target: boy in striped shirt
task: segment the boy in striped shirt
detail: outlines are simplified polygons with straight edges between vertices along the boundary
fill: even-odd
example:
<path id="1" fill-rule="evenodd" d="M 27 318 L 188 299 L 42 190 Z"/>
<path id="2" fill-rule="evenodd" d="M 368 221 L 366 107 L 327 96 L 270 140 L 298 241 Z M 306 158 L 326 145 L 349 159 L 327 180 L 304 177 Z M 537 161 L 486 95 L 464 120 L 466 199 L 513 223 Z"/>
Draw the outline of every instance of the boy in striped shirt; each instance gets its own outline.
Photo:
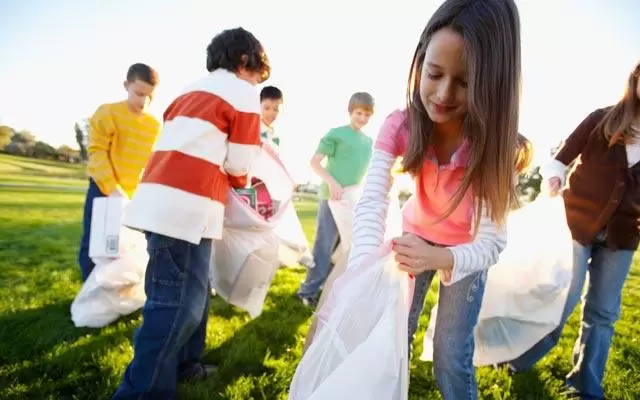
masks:
<path id="1" fill-rule="evenodd" d="M 150 259 L 147 266 L 145 288 L 147 299 L 142 311 L 143 322 L 134 336 L 134 356 L 113 399 L 174 399 L 176 394 L 176 385 L 179 380 L 204 378 L 216 369 L 201 363 L 205 344 L 209 297 L 209 272 L 213 240 L 222 238 L 224 211 L 230 189 L 246 187 L 249 168 L 260 147 L 260 103 L 256 85 L 266 80 L 270 73 L 269 62 L 261 44 L 251 33 L 241 28 L 225 30 L 214 37 L 207 49 L 207 70 L 211 73 L 188 87 L 171 104 L 164 113 L 164 126 L 137 190 L 125 212 L 124 223 L 128 227 L 146 232 Z"/>
<path id="2" fill-rule="evenodd" d="M 136 63 L 129 68 L 124 85 L 128 98 L 120 102 L 101 105 L 90 119 L 89 143 L 88 148 L 89 160 L 88 164 L 89 184 L 84 207 L 83 230 L 78 260 L 83 282 L 87 279 L 95 266 L 88 254 L 93 202 L 96 197 L 115 196 L 131 197 L 139 181 L 141 172 L 147 162 L 160 129 L 160 122 L 146 111 L 159 80 L 157 72 L 146 64 Z"/>

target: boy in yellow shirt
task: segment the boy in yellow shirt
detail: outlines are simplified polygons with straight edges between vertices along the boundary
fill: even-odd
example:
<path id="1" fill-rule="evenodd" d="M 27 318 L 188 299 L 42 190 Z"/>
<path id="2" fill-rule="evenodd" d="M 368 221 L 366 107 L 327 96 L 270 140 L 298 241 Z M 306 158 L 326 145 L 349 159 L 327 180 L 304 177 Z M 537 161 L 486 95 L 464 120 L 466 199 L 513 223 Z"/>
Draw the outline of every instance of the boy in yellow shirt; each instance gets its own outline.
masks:
<path id="1" fill-rule="evenodd" d="M 90 120 L 89 143 L 88 149 L 89 157 L 88 168 L 89 184 L 84 207 L 83 230 L 78 259 L 81 271 L 82 281 L 86 280 L 95 266 L 88 254 L 93 202 L 96 197 L 115 196 L 123 196 L 130 198 L 138 185 L 142 172 L 152 152 L 152 148 L 160 132 L 160 122 L 154 117 L 146 112 L 146 108 L 150 102 L 159 79 L 156 71 L 147 65 L 136 62 L 129 68 L 124 85 L 128 98 L 120 102 L 100 105 Z"/>

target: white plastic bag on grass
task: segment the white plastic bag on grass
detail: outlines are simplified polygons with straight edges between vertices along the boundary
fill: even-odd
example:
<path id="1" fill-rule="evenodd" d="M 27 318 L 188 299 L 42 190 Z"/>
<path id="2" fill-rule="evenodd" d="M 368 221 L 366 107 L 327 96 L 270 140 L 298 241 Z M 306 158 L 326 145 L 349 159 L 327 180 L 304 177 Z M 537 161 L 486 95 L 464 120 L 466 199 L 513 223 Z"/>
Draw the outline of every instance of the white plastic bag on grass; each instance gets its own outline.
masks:
<path id="1" fill-rule="evenodd" d="M 275 214 L 267 220 L 232 190 L 229 193 L 229 200 L 225 210 L 223 238 L 214 242 L 210 267 L 210 284 L 217 294 L 226 301 L 247 311 L 253 318 L 261 314 L 268 289 L 279 266 L 279 259 L 278 255 L 280 242 L 274 230 L 291 203 L 294 187 L 293 181 L 278 157 L 271 149 L 263 147 L 253 164 L 250 175 L 261 180 L 265 185 L 272 200 L 278 204 Z"/>
<path id="2" fill-rule="evenodd" d="M 211 279 L 217 294 L 227 302 L 245 310 L 254 318 L 261 314 L 266 296 L 271 283 L 279 266 L 278 257 L 278 237 L 271 231 L 257 231 L 229 228 L 225 228 L 222 240 L 216 241 L 212 254 L 211 271 Z"/>
<path id="3" fill-rule="evenodd" d="M 146 300 L 144 289 L 145 272 L 148 261 L 148 254 L 146 250 L 146 240 L 143 233 L 122 226 L 120 233 L 119 248 L 120 258 L 97 258 L 92 260 L 97 264 L 71 305 L 71 316 L 75 326 L 97 328 L 103 327 L 113 322 L 122 316 L 135 312 L 143 306 Z"/>
<path id="4" fill-rule="evenodd" d="M 274 230 L 280 241 L 279 252 L 279 259 L 281 266 L 297 266 L 302 259 L 312 259 L 312 257 L 309 244 L 293 202 L 289 202 L 285 207 L 277 224 L 275 225 Z M 312 262 L 308 267 L 313 267 Z"/>
<path id="5" fill-rule="evenodd" d="M 511 361 L 521 355 L 558 326 L 564 309 L 572 276 L 573 264 L 573 240 L 567 224 L 563 199 L 558 196 L 553 198 L 540 197 L 532 203 L 512 213 L 508 218 L 507 246 L 500 256 L 498 263 L 489 269 L 483 301 L 474 334 L 476 343 L 474 361 L 476 367 Z M 437 312 L 434 308 L 424 343 L 424 351 L 420 359 L 427 361 L 432 360 L 433 340 Z"/>
<path id="6" fill-rule="evenodd" d="M 352 400 L 356 399 L 379 400 L 406 400 L 408 395 L 407 327 L 409 303 L 409 276 L 398 269 L 390 249 L 390 244 L 386 244 L 380 255 L 376 255 L 360 266 L 345 271 L 335 282 L 327 300 L 318 313 L 318 327 L 313 341 L 298 365 L 290 387 L 289 400 Z"/>

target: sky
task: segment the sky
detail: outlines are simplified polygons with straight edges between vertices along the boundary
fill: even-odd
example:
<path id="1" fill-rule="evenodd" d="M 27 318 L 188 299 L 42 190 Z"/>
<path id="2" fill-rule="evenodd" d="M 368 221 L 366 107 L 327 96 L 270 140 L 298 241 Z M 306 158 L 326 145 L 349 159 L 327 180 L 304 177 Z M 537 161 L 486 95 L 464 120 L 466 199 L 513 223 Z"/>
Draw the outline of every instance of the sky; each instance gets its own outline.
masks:
<path id="1" fill-rule="evenodd" d="M 27 129 L 42 140 L 57 146 L 67 144 L 76 147 L 73 123 L 91 115 L 100 104 L 124 99 L 123 81 L 129 64 L 145 61 L 159 70 L 161 82 L 149 111 L 159 117 L 182 88 L 205 74 L 205 48 L 213 36 L 223 29 L 241 26 L 253 32 L 263 44 L 272 63 L 272 76 L 265 84 L 280 86 L 286 100 L 276 128 L 281 137 L 281 155 L 296 181 L 318 181 L 308 166 L 318 141 L 330 128 L 348 123 L 347 101 L 354 91 L 369 91 L 376 99 L 376 113 L 364 131 L 374 138 L 386 114 L 403 106 L 409 65 L 421 32 L 441 0 L 325 0 L 321 2 L 286 1 L 124 0 L 1 0 L 0 11 L 0 122 L 18 130 Z M 534 142 L 538 163 L 593 109 L 615 103 L 623 93 L 626 78 L 640 55 L 640 0 L 519 0 L 522 29 L 523 88 L 521 108 L 520 131 Z"/>

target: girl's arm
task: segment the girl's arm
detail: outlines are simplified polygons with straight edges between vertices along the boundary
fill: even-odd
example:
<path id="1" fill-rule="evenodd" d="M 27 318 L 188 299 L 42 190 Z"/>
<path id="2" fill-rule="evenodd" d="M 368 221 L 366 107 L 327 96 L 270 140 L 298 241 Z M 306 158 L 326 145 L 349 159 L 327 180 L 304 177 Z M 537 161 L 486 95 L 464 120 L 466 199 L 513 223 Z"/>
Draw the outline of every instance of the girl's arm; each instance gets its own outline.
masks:
<path id="1" fill-rule="evenodd" d="M 373 153 L 361 196 L 355 208 L 354 215 L 352 237 L 352 244 L 347 265 L 349 269 L 359 266 L 367 256 L 377 251 L 381 246 L 384 240 L 386 225 L 386 220 L 389 204 L 389 194 L 392 184 L 391 170 L 396 160 L 395 156 L 377 148 Z"/>
<path id="2" fill-rule="evenodd" d="M 453 267 L 451 271 L 441 272 L 441 282 L 445 285 L 450 285 L 461 280 L 470 275 L 479 271 L 485 270 L 497 263 L 500 254 L 506 246 L 507 242 L 506 228 L 499 228 L 489 216 L 487 212 L 480 220 L 476 236 L 472 242 L 465 244 L 450 247 L 449 249 L 453 256 Z"/>
<path id="3" fill-rule="evenodd" d="M 349 256 L 348 268 L 353 268 L 358 266 L 370 255 L 376 252 L 384 241 L 390 192 L 393 182 L 391 171 L 399 154 L 403 152 L 403 137 L 407 132 L 404 126 L 405 114 L 402 110 L 396 110 L 388 116 L 382 126 L 374 147 L 373 153 L 361 195 L 354 212 L 352 246 Z"/>
<path id="4" fill-rule="evenodd" d="M 571 134 L 566 140 L 552 159 L 541 168 L 540 173 L 544 179 L 548 180 L 555 177 L 560 179 L 561 185 L 564 185 L 565 174 L 567 167 L 578 157 L 585 147 L 591 134 L 597 125 L 602 119 L 606 113 L 606 109 L 600 109 L 589 114 Z"/>

